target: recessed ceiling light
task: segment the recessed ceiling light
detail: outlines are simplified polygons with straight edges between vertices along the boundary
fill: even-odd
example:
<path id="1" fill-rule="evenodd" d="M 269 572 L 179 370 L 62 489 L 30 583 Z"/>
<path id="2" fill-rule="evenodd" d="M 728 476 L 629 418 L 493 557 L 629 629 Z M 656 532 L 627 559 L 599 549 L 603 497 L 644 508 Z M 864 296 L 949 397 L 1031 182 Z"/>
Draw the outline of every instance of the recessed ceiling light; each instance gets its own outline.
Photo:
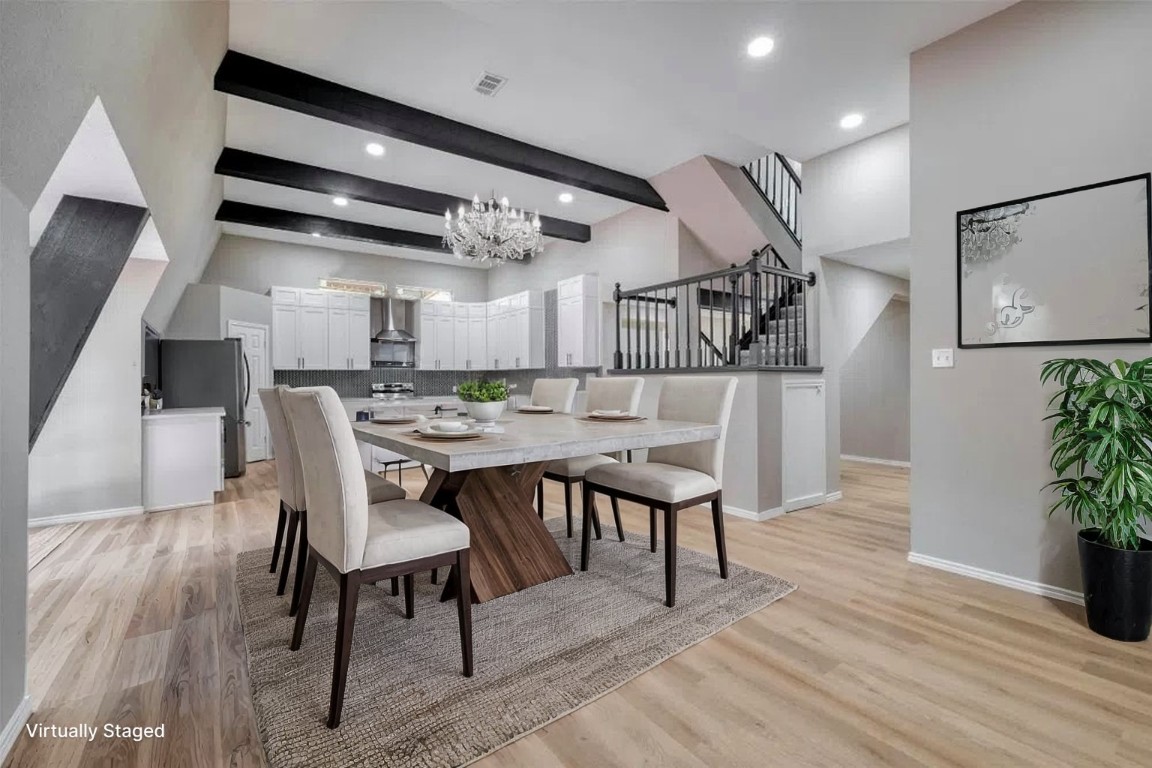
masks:
<path id="1" fill-rule="evenodd" d="M 375 157 L 382 157 L 385 153 L 385 147 L 379 143 L 373 142 L 366 145 L 365 149 L 368 154 Z"/>
<path id="2" fill-rule="evenodd" d="M 747 47 L 747 53 L 750 57 L 757 58 L 761 58 L 768 55 L 774 49 L 774 41 L 771 37 L 761 36 L 752 40 Z"/>
<path id="3" fill-rule="evenodd" d="M 321 237 L 321 233 L 319 232 L 312 232 L 311 235 L 313 237 Z"/>
<path id="4" fill-rule="evenodd" d="M 859 113 L 850 113 L 842 117 L 839 124 L 842 129 L 853 129 L 860 126 L 863 122 L 863 116 Z"/>
<path id="5" fill-rule="evenodd" d="M 562 203 L 568 204 L 572 202 L 574 198 L 572 193 L 568 192 L 563 192 L 558 195 L 558 200 Z"/>
<path id="6" fill-rule="evenodd" d="M 349 205 L 349 200 L 345 197 L 341 196 L 337 196 L 332 199 L 333 204 L 337 206 L 342 207 Z"/>

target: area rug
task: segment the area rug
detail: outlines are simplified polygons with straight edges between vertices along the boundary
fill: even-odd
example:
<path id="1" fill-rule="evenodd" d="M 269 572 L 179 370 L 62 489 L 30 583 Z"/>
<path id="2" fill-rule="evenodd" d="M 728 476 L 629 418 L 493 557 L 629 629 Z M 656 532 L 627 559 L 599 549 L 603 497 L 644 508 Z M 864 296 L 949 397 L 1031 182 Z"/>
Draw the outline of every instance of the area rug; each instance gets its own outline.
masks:
<path id="1" fill-rule="evenodd" d="M 604 525 L 604 539 L 592 543 L 590 569 L 473 607 L 475 675 L 463 678 L 455 602 L 438 603 L 440 587 L 431 585 L 428 573 L 417 576 L 415 619 L 404 620 L 402 597 L 392 597 L 387 582 L 361 590 L 341 727 L 333 732 L 325 727 L 333 664 L 337 591 L 334 579 L 319 569 L 302 646 L 295 654 L 287 649 L 294 620 L 287 616 L 288 598 L 275 596 L 275 575 L 268 572 L 271 549 L 240 553 L 237 560 L 236 580 L 249 664 L 251 693 L 267 759 L 271 766 L 421 768 L 465 765 L 604 695 L 661 662 L 793 591 L 793 583 L 731 563 L 728 580 L 720 580 L 714 555 L 679 549 L 677 607 L 664 607 L 663 548 L 651 554 L 645 536 L 631 535 L 626 543 L 619 542 L 613 529 Z M 569 540 L 559 530 L 563 520 L 547 521 L 570 563 L 578 567 L 579 535 Z"/>

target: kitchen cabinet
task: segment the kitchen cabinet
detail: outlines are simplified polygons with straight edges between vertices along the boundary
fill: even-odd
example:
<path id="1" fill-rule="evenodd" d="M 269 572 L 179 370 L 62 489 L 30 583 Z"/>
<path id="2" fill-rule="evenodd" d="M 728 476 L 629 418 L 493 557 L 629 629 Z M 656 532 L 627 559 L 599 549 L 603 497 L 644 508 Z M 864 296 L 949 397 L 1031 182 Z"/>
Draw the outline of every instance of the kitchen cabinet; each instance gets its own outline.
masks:
<path id="1" fill-rule="evenodd" d="M 224 490 L 224 408 L 175 408 L 146 413 L 142 418 L 142 503 L 146 512 L 212 504 L 215 492 Z"/>
<path id="2" fill-rule="evenodd" d="M 418 328 L 416 328 L 418 368 L 429 370 L 452 370 L 455 366 L 455 305 L 450 302 L 421 302 Z"/>
<path id="3" fill-rule="evenodd" d="M 365 370 L 370 368 L 370 299 L 367 295 L 343 293 L 316 289 L 306 289 L 276 286 L 271 289 L 273 305 L 272 342 L 273 369 L 346 370 Z"/>
<path id="4" fill-rule="evenodd" d="M 489 368 L 495 370 L 544 368 L 544 325 L 543 294 L 539 291 L 526 291 L 490 302 L 488 306 L 487 341 Z"/>
<path id="5" fill-rule="evenodd" d="M 466 340 L 468 351 L 466 362 L 466 369 L 470 370 L 477 369 L 483 369 L 487 366 L 485 362 L 487 355 L 487 316 L 480 316 L 467 318 Z"/>
<path id="6" fill-rule="evenodd" d="M 600 318 L 599 279 L 594 275 L 581 275 L 558 282 L 557 286 L 558 304 L 557 333 L 557 362 L 560 367 L 594 367 L 600 365 Z"/>

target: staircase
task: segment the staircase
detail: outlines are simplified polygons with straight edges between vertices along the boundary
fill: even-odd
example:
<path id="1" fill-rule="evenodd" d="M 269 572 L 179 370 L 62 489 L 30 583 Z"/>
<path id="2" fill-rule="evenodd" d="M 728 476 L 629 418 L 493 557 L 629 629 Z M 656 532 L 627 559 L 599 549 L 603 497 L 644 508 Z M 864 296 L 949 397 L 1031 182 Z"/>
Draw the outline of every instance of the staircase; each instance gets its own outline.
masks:
<path id="1" fill-rule="evenodd" d="M 800 215 L 800 204 L 802 188 L 800 178 L 791 162 L 780 153 L 775 152 L 752 162 L 742 167 L 743 173 L 761 195 L 795 243 L 798 248 L 802 246 Z"/>

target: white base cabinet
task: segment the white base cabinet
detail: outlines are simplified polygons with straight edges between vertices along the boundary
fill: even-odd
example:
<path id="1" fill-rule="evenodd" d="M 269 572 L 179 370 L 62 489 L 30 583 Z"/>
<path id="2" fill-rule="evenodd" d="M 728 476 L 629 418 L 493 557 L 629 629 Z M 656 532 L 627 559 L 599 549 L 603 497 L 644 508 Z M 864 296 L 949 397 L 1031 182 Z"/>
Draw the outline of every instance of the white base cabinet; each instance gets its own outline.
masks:
<path id="1" fill-rule="evenodd" d="M 180 408 L 146 414 L 142 418 L 142 495 L 145 512 L 212 504 L 215 492 L 224 490 L 223 424 L 224 408 Z"/>

